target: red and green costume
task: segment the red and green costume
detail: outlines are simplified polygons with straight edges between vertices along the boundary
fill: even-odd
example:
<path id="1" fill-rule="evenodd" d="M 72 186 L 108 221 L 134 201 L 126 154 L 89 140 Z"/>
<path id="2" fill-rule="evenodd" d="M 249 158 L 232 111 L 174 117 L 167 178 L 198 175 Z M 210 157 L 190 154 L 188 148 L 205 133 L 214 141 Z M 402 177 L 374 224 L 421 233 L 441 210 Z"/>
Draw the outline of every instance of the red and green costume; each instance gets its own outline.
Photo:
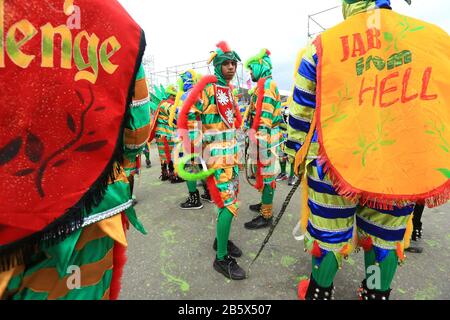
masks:
<path id="1" fill-rule="evenodd" d="M 169 119 L 174 106 L 177 91 L 174 85 L 170 85 L 164 89 L 164 96 L 160 100 L 154 99 L 153 103 L 157 103 L 158 105 L 153 123 L 151 138 L 155 137 L 156 142 L 158 149 L 161 165 L 162 174 L 161 178 L 163 181 L 168 180 L 175 182 L 177 179 L 174 168 L 173 152 L 175 147 L 175 131 L 173 126 L 169 125 Z M 152 97 L 156 97 L 153 94 Z"/>
<path id="2" fill-rule="evenodd" d="M 258 82 L 254 93 L 251 97 L 251 102 L 249 114 L 249 122 L 251 129 L 249 133 L 251 145 L 255 146 L 256 158 L 253 159 L 256 166 L 256 184 L 255 188 L 262 193 L 260 214 L 264 219 L 269 220 L 273 218 L 273 202 L 276 186 L 276 172 L 277 151 L 281 146 L 282 134 L 280 128 L 282 121 L 281 106 L 280 95 L 276 84 L 272 78 L 272 63 L 270 57 L 270 53 L 267 49 L 263 49 L 258 55 L 248 60 L 246 66 L 253 74 L 254 80 Z"/>
<path id="3" fill-rule="evenodd" d="M 240 58 L 234 51 L 230 50 L 226 43 L 221 42 L 211 58 L 215 68 L 214 76 L 205 76 L 192 90 L 188 98 L 184 103 L 178 124 L 178 132 L 185 145 L 184 149 L 188 158 L 192 147 L 189 137 L 189 122 L 197 122 L 202 131 L 203 137 L 203 147 L 199 156 L 204 159 L 205 169 L 210 169 L 204 176 L 208 176 L 207 181 L 208 188 L 218 209 L 217 236 L 217 261 L 225 261 L 229 255 L 228 242 L 233 218 L 237 216 L 238 212 L 239 174 L 237 142 L 236 137 L 236 129 L 241 127 L 241 117 L 230 85 L 224 78 L 222 71 L 222 65 L 227 61 L 239 62 Z M 196 180 L 198 176 L 193 177 L 188 174 L 182 173 L 184 169 L 180 166 L 179 172 L 185 180 Z"/>

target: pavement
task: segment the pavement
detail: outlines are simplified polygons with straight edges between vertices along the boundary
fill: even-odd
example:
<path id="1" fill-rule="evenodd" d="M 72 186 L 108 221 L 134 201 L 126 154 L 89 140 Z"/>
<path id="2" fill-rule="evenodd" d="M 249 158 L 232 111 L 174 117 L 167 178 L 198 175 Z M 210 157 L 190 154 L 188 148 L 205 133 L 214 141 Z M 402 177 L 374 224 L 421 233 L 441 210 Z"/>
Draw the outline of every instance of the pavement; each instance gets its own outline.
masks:
<path id="1" fill-rule="evenodd" d="M 129 231 L 128 263 L 125 268 L 120 299 L 127 300 L 297 300 L 297 282 L 309 276 L 311 269 L 311 258 L 304 250 L 303 242 L 295 240 L 292 233 L 300 217 L 300 190 L 294 197 L 285 215 L 258 261 L 254 264 L 248 278 L 243 281 L 230 281 L 212 268 L 215 253 L 212 247 L 214 239 L 217 214 L 213 204 L 206 203 L 204 209 L 196 211 L 183 211 L 177 206 L 188 198 L 186 184 L 173 185 L 159 180 L 160 168 L 157 151 L 153 146 L 152 151 L 152 169 L 143 168 L 141 175 L 136 181 L 137 213 L 149 234 L 144 236 L 134 230 Z M 426 209 L 423 217 L 424 237 L 420 244 L 425 250 L 420 254 L 407 253 L 407 262 L 398 269 L 393 285 L 391 300 L 450 300 L 450 203 L 440 208 Z M 230 238 L 243 250 L 244 256 L 237 261 L 246 270 L 258 251 L 269 230 L 247 231 L 243 225 L 256 215 L 248 210 L 248 206 L 260 202 L 260 195 L 241 177 L 240 216 L 234 221 Z M 364 257 L 362 252 L 353 255 L 346 261 L 335 279 L 336 300 L 357 300 L 356 292 L 364 276 Z M 275 199 L 274 210 L 277 215 L 290 189 L 286 181 L 278 184 Z"/>

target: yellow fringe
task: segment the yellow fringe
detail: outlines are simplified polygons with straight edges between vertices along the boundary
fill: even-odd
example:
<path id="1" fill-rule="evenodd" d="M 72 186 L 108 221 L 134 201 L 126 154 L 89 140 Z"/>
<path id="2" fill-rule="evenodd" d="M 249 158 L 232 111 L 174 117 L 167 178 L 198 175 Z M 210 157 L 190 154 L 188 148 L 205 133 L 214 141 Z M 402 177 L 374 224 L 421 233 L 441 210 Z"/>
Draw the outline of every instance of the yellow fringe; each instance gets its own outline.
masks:
<path id="1" fill-rule="evenodd" d="M 248 119 L 251 107 L 252 106 L 247 106 L 244 114 L 243 119 L 241 126 L 241 129 L 243 129 L 245 125 L 246 120 Z"/>
<path id="2" fill-rule="evenodd" d="M 172 106 L 171 111 L 169 117 L 168 125 L 171 127 L 175 126 L 174 125 L 174 121 L 176 113 L 177 108 L 180 103 L 182 96 L 184 93 L 181 91 L 180 90 L 177 94 L 174 105 Z"/>
<path id="3" fill-rule="evenodd" d="M 316 113 L 313 117 L 310 130 L 307 136 L 306 137 L 305 142 L 301 149 L 297 152 L 295 159 L 295 174 L 298 175 L 300 167 L 303 163 L 306 158 L 307 155 L 309 150 L 316 126 Z"/>
<path id="4" fill-rule="evenodd" d="M 404 245 L 405 249 L 409 248 L 411 243 L 411 239 L 413 231 L 413 216 L 412 214 L 408 222 L 405 234 L 404 243 Z"/>
<path id="5" fill-rule="evenodd" d="M 301 187 L 301 202 L 302 200 L 300 216 L 301 228 L 302 233 L 305 234 L 310 216 L 310 209 L 308 205 L 309 192 L 307 176 L 306 169 L 302 180 Z"/>

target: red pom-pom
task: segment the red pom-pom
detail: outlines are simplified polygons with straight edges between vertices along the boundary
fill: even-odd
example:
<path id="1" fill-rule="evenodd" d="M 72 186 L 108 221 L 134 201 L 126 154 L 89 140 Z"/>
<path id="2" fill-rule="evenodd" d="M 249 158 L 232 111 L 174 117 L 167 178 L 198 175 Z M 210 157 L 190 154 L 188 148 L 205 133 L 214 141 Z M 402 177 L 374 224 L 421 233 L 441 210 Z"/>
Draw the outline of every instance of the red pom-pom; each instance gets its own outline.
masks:
<path id="1" fill-rule="evenodd" d="M 310 284 L 310 280 L 303 280 L 299 282 L 298 287 L 298 296 L 299 300 L 304 301 L 306 300 L 306 295 Z"/>
<path id="2" fill-rule="evenodd" d="M 220 41 L 222 42 L 219 42 L 216 46 L 224 52 L 224 53 L 231 52 L 231 50 L 229 46 L 225 41 Z"/>
<path id="3" fill-rule="evenodd" d="M 360 239 L 359 244 L 360 248 L 361 246 L 365 252 L 367 252 L 371 250 L 373 246 L 373 242 L 371 238 L 369 237 L 367 237 L 363 239 Z"/>
<path id="4" fill-rule="evenodd" d="M 271 52 L 267 49 L 266 50 L 266 54 L 269 56 L 271 56 Z"/>

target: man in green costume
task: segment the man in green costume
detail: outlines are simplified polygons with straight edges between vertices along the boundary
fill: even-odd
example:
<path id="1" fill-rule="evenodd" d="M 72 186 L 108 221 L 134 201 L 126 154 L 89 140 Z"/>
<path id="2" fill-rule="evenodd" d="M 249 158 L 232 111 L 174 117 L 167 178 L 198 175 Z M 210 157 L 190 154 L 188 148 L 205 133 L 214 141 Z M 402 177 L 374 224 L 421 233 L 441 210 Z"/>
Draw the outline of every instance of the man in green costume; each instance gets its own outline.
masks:
<path id="1" fill-rule="evenodd" d="M 254 94 L 252 95 L 249 115 L 250 133 L 250 138 L 256 142 L 256 147 L 257 179 L 255 188 L 262 193 L 261 203 L 250 206 L 250 210 L 259 214 L 256 218 L 245 224 L 245 228 L 251 230 L 266 228 L 271 226 L 273 218 L 273 202 L 276 186 L 276 178 L 275 173 L 277 154 L 275 150 L 280 148 L 282 134 L 280 128 L 282 120 L 280 95 L 276 84 L 272 78 L 272 64 L 269 50 L 263 49 L 260 54 L 248 60 L 245 66 L 250 70 L 251 76 L 253 81 L 258 83 Z"/>
<path id="2" fill-rule="evenodd" d="M 183 106 L 178 125 L 179 134 L 185 143 L 185 139 L 189 140 L 189 128 L 193 127 L 187 124 L 189 120 L 200 123 L 203 136 L 202 157 L 205 162 L 205 166 L 214 172 L 207 179 L 208 189 L 218 209 L 218 217 L 216 235 L 216 239 L 213 246 L 217 251 L 216 258 L 213 266 L 216 271 L 233 280 L 242 280 L 246 278 L 245 271 L 239 266 L 234 258 L 242 256 L 242 251 L 229 240 L 232 220 L 238 215 L 239 169 L 236 130 L 240 128 L 242 119 L 234 98 L 230 84 L 236 74 L 237 64 L 240 59 L 236 52 L 232 51 L 224 41 L 217 45 L 217 50 L 212 55 L 209 61 L 214 63 L 214 76 L 205 76 L 193 89 Z M 188 177 L 181 175 L 185 180 L 196 180 Z M 191 144 L 183 151 L 188 152 L 187 148 L 191 148 Z"/>

